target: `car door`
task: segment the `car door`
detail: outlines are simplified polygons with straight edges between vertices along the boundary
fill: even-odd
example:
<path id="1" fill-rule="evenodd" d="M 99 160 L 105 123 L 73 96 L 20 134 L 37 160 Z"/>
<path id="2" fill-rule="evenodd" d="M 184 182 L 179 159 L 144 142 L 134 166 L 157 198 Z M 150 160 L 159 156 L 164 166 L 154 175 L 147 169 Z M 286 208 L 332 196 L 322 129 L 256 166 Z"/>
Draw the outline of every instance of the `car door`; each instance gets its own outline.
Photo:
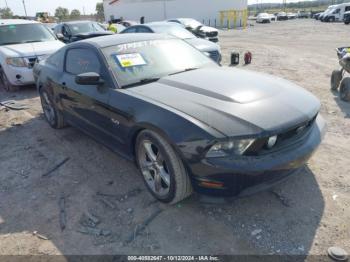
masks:
<path id="1" fill-rule="evenodd" d="M 108 103 L 110 93 L 110 89 L 113 85 L 104 64 L 95 48 L 89 47 L 73 47 L 66 50 L 65 63 L 61 86 L 62 86 L 61 105 L 69 122 L 89 133 L 102 142 L 107 143 L 110 139 L 112 127 L 113 124 L 110 118 Z M 77 75 L 89 72 L 98 73 L 104 81 L 104 85 L 78 85 L 75 80 Z"/>

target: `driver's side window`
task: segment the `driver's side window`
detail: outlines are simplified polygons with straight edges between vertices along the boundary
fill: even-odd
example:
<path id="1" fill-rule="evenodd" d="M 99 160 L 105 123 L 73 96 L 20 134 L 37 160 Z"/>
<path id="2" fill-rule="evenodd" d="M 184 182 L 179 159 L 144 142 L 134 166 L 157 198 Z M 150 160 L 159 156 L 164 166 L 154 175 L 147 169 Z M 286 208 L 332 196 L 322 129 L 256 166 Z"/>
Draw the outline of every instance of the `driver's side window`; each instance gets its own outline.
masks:
<path id="1" fill-rule="evenodd" d="M 72 49 L 68 49 L 66 56 L 65 70 L 66 72 L 74 75 L 78 75 L 83 73 L 94 72 L 100 74 L 101 69 L 101 65 L 97 56 L 94 51 L 85 48 L 76 48 Z"/>

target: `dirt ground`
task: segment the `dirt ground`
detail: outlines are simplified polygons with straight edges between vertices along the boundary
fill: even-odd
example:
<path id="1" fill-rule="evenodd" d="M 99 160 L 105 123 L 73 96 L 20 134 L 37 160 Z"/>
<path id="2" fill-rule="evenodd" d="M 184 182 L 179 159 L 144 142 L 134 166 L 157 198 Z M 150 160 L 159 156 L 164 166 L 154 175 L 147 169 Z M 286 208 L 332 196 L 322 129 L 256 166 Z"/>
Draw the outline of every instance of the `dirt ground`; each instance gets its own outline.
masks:
<path id="1" fill-rule="evenodd" d="M 18 111 L 0 109 L 0 254 L 65 254 L 278 254 L 325 255 L 329 246 L 339 246 L 350 252 L 350 104 L 342 101 L 330 91 L 329 82 L 332 70 L 338 68 L 335 47 L 350 46 L 349 27 L 339 23 L 329 24 L 311 20 L 298 20 L 251 26 L 246 30 L 223 31 L 220 38 L 224 59 L 223 63 L 228 65 L 230 51 L 244 52 L 249 49 L 253 54 L 253 63 L 243 68 L 268 73 L 288 79 L 309 90 L 322 101 L 321 113 L 327 121 L 328 132 L 321 147 L 301 172 L 284 183 L 268 191 L 244 198 L 226 201 L 196 195 L 176 206 L 165 206 L 156 202 L 145 189 L 141 177 L 132 163 L 128 162 L 73 128 L 52 130 L 44 120 L 36 90 L 32 87 L 24 88 L 20 92 L 9 94 L 0 89 L 0 101 L 12 99 L 27 105 L 29 109 Z M 65 160 L 64 164 L 47 176 L 48 171 Z M 91 214 L 99 220 L 89 220 L 86 213 Z M 63 231 L 59 222 L 65 219 L 66 223 Z M 86 232 L 86 226 L 94 226 L 95 230 Z"/>

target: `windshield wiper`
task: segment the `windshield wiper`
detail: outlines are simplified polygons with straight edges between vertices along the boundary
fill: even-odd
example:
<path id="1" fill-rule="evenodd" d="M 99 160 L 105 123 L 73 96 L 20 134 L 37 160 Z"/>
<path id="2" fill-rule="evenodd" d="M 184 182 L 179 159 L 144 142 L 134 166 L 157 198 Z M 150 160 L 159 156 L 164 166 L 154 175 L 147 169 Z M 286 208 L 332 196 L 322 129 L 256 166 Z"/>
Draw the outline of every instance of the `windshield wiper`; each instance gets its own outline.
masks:
<path id="1" fill-rule="evenodd" d="M 23 42 L 26 43 L 30 43 L 39 42 L 43 42 L 43 40 L 30 40 L 28 41 Z"/>
<path id="2" fill-rule="evenodd" d="M 148 78 L 142 79 L 137 82 L 129 84 L 122 86 L 122 88 L 125 88 L 132 87 L 145 84 L 149 83 L 156 82 L 160 79 L 159 77 L 156 77 L 152 78 Z"/>
<path id="3" fill-rule="evenodd" d="M 198 68 L 195 67 L 191 68 L 187 68 L 184 70 L 169 74 L 169 75 L 173 75 L 182 73 L 195 70 L 200 69 Z"/>

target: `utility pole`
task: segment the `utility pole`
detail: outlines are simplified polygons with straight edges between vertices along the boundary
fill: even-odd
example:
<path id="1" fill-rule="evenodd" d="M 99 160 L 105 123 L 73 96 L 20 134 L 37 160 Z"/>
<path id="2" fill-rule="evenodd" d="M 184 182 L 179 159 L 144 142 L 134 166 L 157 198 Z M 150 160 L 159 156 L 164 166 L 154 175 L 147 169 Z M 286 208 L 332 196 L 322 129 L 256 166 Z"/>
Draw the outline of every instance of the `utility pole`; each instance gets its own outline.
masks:
<path id="1" fill-rule="evenodd" d="M 5 4 L 7 9 L 9 8 L 8 5 L 7 0 L 5 0 Z"/>
<path id="2" fill-rule="evenodd" d="M 25 0 L 22 0 L 25 13 L 26 18 L 28 16 L 27 13 L 25 2 Z"/>

